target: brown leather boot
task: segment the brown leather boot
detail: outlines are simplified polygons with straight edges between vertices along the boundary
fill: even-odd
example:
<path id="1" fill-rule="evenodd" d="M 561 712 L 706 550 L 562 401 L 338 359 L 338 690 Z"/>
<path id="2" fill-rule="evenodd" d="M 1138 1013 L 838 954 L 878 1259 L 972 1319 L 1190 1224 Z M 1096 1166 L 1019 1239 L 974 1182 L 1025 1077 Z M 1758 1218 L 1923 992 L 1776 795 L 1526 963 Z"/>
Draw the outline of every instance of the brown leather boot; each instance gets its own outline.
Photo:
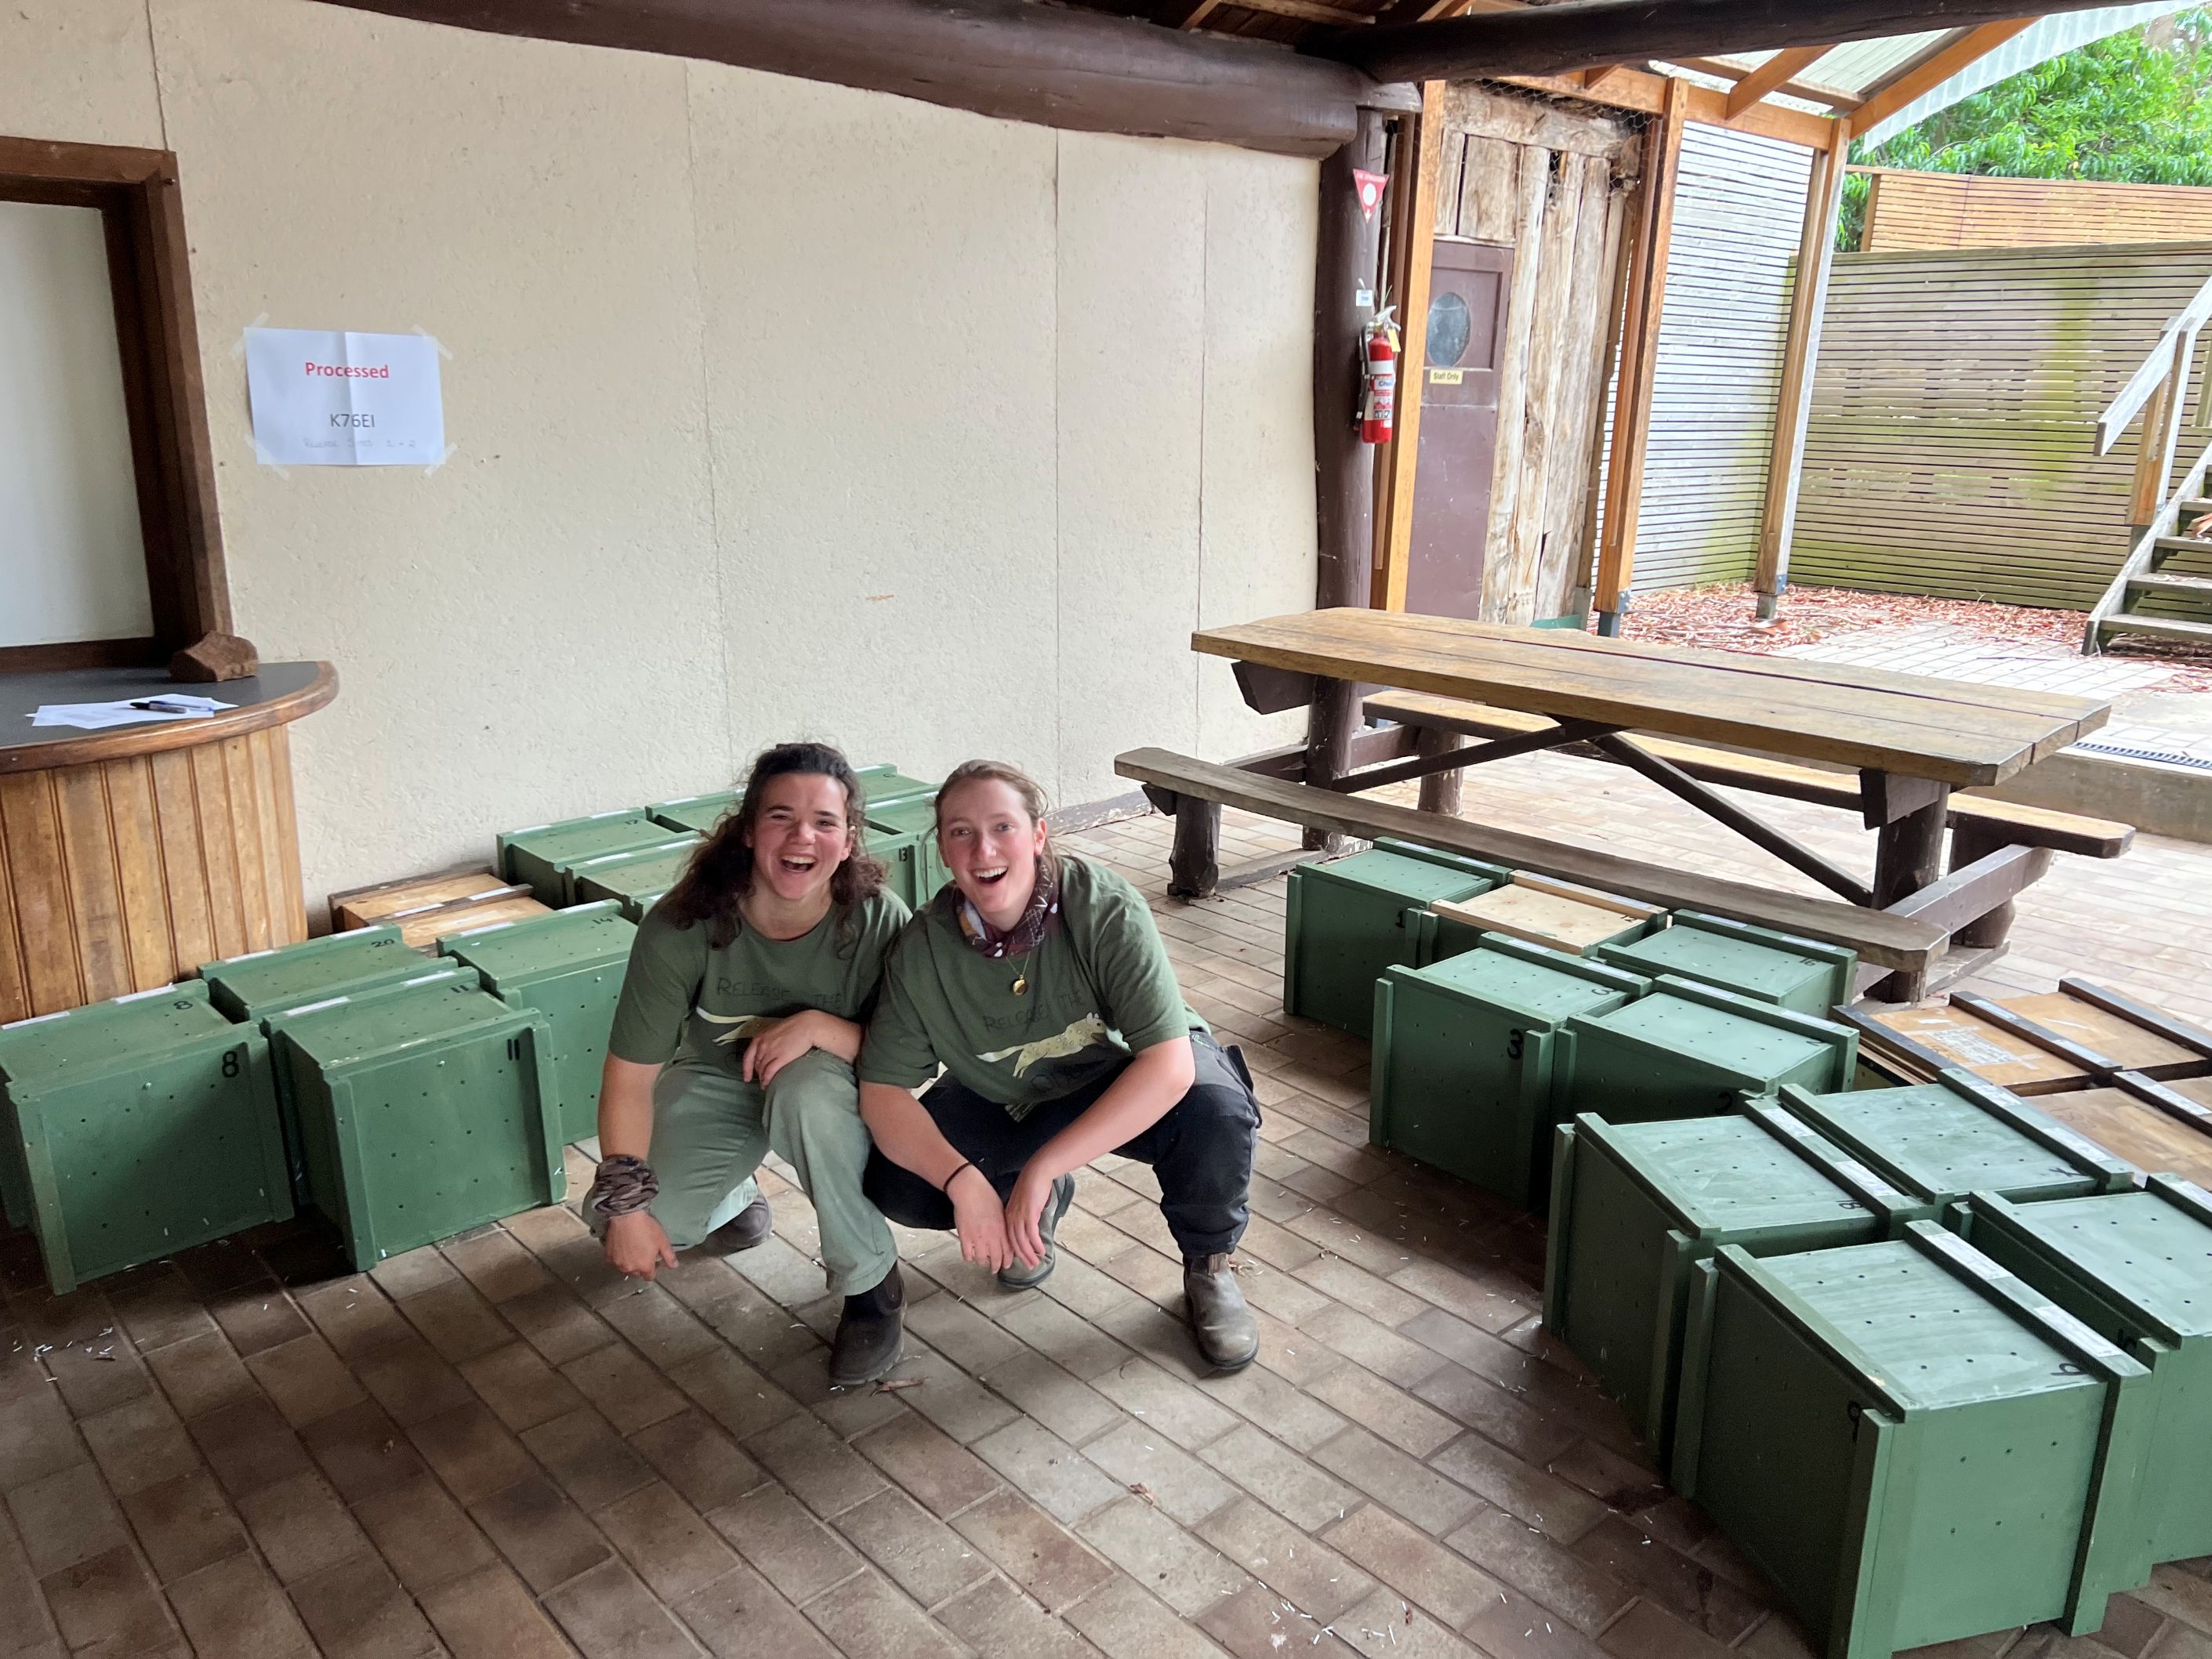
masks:
<path id="1" fill-rule="evenodd" d="M 1224 1252 L 1200 1258 L 1185 1258 L 1184 1270 L 1188 1322 L 1201 1356 L 1214 1372 L 1237 1371 L 1249 1364 L 1257 1355 L 1260 1343 L 1256 1322 L 1231 1270 L 1232 1255 Z"/>
<path id="2" fill-rule="evenodd" d="M 882 1378 L 896 1367 L 902 1356 L 903 1328 L 903 1286 L 899 1267 L 895 1264 L 884 1279 L 871 1290 L 847 1297 L 829 1363 L 829 1380 L 833 1387 L 850 1387 Z"/>

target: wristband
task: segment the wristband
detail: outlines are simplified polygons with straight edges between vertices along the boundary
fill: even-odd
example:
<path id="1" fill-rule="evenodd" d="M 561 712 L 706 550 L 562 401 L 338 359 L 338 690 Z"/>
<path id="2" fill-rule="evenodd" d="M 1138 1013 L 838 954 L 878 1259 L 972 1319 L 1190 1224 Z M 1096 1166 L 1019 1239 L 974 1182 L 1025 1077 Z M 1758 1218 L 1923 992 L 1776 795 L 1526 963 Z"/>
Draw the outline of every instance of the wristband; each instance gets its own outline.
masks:
<path id="1" fill-rule="evenodd" d="M 643 1159 L 626 1155 L 616 1155 L 601 1159 L 586 1206 L 596 1206 L 601 1214 L 611 1218 L 647 1209 L 658 1194 L 658 1178 Z"/>
<path id="2" fill-rule="evenodd" d="M 972 1160 L 965 1160 L 949 1175 L 940 1185 L 940 1192 L 949 1199 L 950 1194 L 949 1190 L 951 1181 L 957 1178 L 959 1174 L 976 1167 Z"/>

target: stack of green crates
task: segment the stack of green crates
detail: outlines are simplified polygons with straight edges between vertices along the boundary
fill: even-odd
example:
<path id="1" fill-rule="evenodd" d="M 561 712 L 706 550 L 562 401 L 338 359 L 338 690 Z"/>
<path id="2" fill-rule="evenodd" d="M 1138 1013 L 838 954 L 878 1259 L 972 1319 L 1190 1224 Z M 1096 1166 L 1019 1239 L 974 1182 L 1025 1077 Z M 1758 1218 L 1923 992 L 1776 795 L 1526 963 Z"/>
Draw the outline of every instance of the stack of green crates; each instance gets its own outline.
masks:
<path id="1" fill-rule="evenodd" d="M 528 1208 L 559 1201 L 566 1189 L 552 1028 L 544 1013 L 507 1004 L 483 991 L 475 969 L 448 969 L 410 982 L 325 1000 L 269 1017 L 270 1040 L 292 1077 L 304 1139 L 308 1188 L 315 1207 L 335 1224 L 355 1267 L 365 1270 L 386 1257 Z"/>
<path id="2" fill-rule="evenodd" d="M 1565 1029 L 1575 1017 L 1621 1008 L 1648 989 L 1648 981 L 1592 962 L 1493 934 L 1477 948 L 1425 968 L 1385 965 L 1371 988 L 1373 1047 L 1370 1089 L 1370 1140 L 1489 1189 L 1528 1209 L 1544 1198 L 1553 1126 L 1564 1118 Z"/>
<path id="3" fill-rule="evenodd" d="M 77 1284 L 294 1213 L 265 1039 L 211 1006 L 206 985 L 187 982 L 0 1027 L 0 1186 L 9 1221 L 35 1231 L 52 1290 L 67 1295 Z"/>
<path id="4" fill-rule="evenodd" d="M 1976 1193 L 1954 1219 L 1971 1244 L 2149 1368 L 2156 1400 L 2137 1532 L 2142 1559 L 2158 1563 L 2212 1555 L 2212 1198 L 2193 1185 L 2168 1176 L 2152 1176 L 2146 1189 L 2016 1206 L 1994 1193 Z"/>
<path id="5" fill-rule="evenodd" d="M 1792 1083 L 1823 1091 L 1845 1089 L 1855 1073 L 1857 1033 L 1850 1028 L 1672 975 L 1657 979 L 1650 994 L 1623 1006 L 1575 1015 L 1567 1022 L 1571 1041 L 1571 1111 L 1593 1111 L 1614 1122 L 1648 1121 L 1731 1113 L 1741 1095 L 1764 1096 Z"/>
<path id="6" fill-rule="evenodd" d="M 1682 911 L 1673 914 L 1671 925 L 1631 941 L 1600 945 L 1592 952 L 1600 961 L 1648 976 L 1672 975 L 1710 985 L 1796 1012 L 1821 1017 L 1851 998 L 1856 957 L 1850 950 L 1698 913 Z"/>
<path id="7" fill-rule="evenodd" d="M 592 906 L 611 900 L 633 923 L 642 920 L 647 910 L 681 878 L 704 838 L 692 835 L 638 850 L 602 854 L 561 867 L 560 874 L 577 906 Z"/>
<path id="8" fill-rule="evenodd" d="M 1378 979 L 1391 967 L 1441 959 L 1475 943 L 1472 929 L 1444 944 L 1428 931 L 1439 921 L 1426 911 L 1431 900 L 1470 898 L 1510 878 L 1510 871 L 1406 843 L 1386 842 L 1366 852 L 1324 864 L 1299 865 L 1291 872 L 1287 889 L 1283 1002 L 1286 1012 L 1364 1037 L 1371 1034 Z"/>
<path id="9" fill-rule="evenodd" d="M 2140 1522 L 2145 1459 L 2154 1442 L 2155 1391 L 2145 1366 L 1983 1254 L 1929 1221 L 1911 1221 L 1901 1238 L 1764 1259 L 1731 1244 L 1693 1267 L 1671 1478 L 1778 1587 L 1808 1626 L 1815 1649 L 1838 1659 L 1863 1659 L 2054 1619 L 2077 1636 L 2101 1626 L 2107 1595 L 2147 1577 Z"/>
<path id="10" fill-rule="evenodd" d="M 880 806 L 872 803 L 867 810 L 868 852 L 886 866 L 888 889 L 918 912 L 951 878 L 942 860 L 937 838 L 933 796 L 909 794 Z"/>
<path id="11" fill-rule="evenodd" d="M 861 784 L 868 814 L 872 818 L 878 809 L 920 799 L 934 802 L 940 786 L 903 775 L 892 764 L 878 764 L 856 769 Z"/>
<path id="12" fill-rule="evenodd" d="M 735 808 L 741 799 L 741 792 L 731 790 L 679 798 L 650 805 L 644 810 L 655 823 L 673 830 L 702 835 L 711 831 L 726 814 Z"/>
<path id="13" fill-rule="evenodd" d="M 677 838 L 678 833 L 657 820 L 643 807 L 611 811 L 502 833 L 496 837 L 495 867 L 504 881 L 528 884 L 539 901 L 557 908 L 574 902 L 575 897 L 563 875 L 563 869 L 591 857 L 664 844 Z"/>
<path id="14" fill-rule="evenodd" d="M 1782 1107 L 1920 1200 L 1941 1207 L 1978 1190 L 1993 1191 L 2020 1203 L 2131 1188 L 2138 1170 L 2011 1094 L 1962 1069 L 1946 1070 L 1933 1082 L 1901 1087 L 1821 1093 L 1791 1086 L 1781 1090 Z"/>
<path id="15" fill-rule="evenodd" d="M 1662 1466 L 1671 1437 L 1692 1267 L 1729 1244 L 1761 1257 L 1863 1243 L 1897 1236 L 1907 1221 L 1932 1218 L 1937 1206 L 1912 1200 L 1769 1102 L 1747 1100 L 1734 1115 L 1617 1126 L 1587 1113 L 1558 1130 L 1553 1167 L 1544 1297 L 1544 1325 L 1586 1364 Z"/>
<path id="16" fill-rule="evenodd" d="M 611 1024 L 636 928 L 618 903 L 610 901 L 580 905 L 553 915 L 451 935 L 439 941 L 441 953 L 477 970 L 486 988 L 511 1007 L 535 1009 L 545 1017 L 550 1030 L 562 1139 L 574 1141 L 596 1134 L 598 1100 Z"/>
<path id="17" fill-rule="evenodd" d="M 651 805 L 644 810 L 657 823 L 674 830 L 702 833 L 710 832 L 721 817 L 738 805 L 743 796 L 740 790 L 729 790 L 679 798 Z M 855 769 L 863 791 L 866 815 L 872 820 L 878 808 L 886 808 L 918 799 L 934 800 L 939 786 L 902 774 L 893 764 L 878 764 Z"/>
<path id="18" fill-rule="evenodd" d="M 231 1019 L 255 1025 L 265 1036 L 268 1016 L 302 1005 L 400 982 L 435 970 L 423 955 L 405 945 L 398 925 L 343 931 L 301 944 L 204 963 L 198 971 L 216 1007 Z M 309 1203 L 303 1145 L 292 1080 L 281 1050 L 270 1050 L 276 1100 L 291 1172 L 295 1203 Z"/>

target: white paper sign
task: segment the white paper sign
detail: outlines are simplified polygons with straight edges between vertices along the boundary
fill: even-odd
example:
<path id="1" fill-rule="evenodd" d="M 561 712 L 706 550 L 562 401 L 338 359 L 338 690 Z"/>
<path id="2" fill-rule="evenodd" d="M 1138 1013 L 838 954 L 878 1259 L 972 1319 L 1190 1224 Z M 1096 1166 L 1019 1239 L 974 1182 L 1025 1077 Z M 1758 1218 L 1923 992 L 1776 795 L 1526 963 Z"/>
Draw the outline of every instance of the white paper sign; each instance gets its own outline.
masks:
<path id="1" fill-rule="evenodd" d="M 435 465 L 446 458 L 437 344 L 425 335 L 252 328 L 246 330 L 246 351 L 255 445 L 261 462 L 273 465 Z"/>

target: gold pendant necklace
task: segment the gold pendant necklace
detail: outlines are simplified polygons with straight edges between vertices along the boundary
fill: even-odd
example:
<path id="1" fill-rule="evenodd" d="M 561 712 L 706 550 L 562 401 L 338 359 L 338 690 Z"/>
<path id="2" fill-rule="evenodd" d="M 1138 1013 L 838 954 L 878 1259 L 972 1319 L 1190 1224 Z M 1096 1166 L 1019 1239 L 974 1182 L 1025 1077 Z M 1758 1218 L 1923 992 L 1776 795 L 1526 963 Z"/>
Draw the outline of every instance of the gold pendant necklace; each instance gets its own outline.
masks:
<path id="1" fill-rule="evenodd" d="M 1028 986 L 1025 972 L 1018 972 L 1011 987 L 1012 994 L 1017 996 L 1025 995 Z"/>

